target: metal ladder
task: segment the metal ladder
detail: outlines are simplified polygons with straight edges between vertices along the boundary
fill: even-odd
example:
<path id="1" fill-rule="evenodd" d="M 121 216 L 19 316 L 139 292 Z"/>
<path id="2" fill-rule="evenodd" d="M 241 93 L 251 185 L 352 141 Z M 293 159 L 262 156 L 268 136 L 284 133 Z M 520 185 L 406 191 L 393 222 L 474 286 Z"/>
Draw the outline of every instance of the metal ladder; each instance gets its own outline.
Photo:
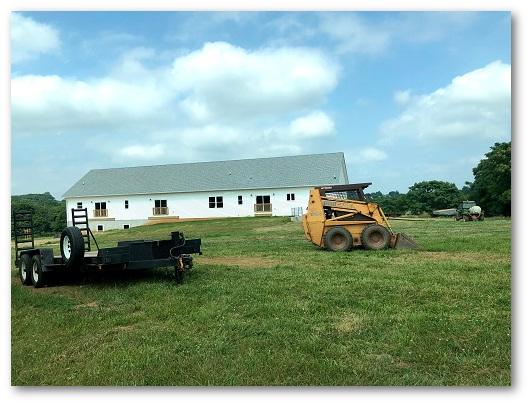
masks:
<path id="1" fill-rule="evenodd" d="M 97 242 L 89 227 L 88 217 L 88 213 L 87 208 L 71 208 L 72 222 L 72 226 L 79 228 L 84 239 L 85 245 L 85 251 L 91 251 L 90 235 L 93 238 L 97 248 L 99 249 Z"/>
<path id="2" fill-rule="evenodd" d="M 18 253 L 20 250 L 29 249 L 27 246 L 20 248 L 19 245 L 31 243 L 31 249 L 34 249 L 33 219 L 32 221 L 33 214 L 32 211 L 26 210 L 20 210 L 12 213 L 13 220 L 13 229 L 15 241 L 15 256 L 18 257 Z"/>

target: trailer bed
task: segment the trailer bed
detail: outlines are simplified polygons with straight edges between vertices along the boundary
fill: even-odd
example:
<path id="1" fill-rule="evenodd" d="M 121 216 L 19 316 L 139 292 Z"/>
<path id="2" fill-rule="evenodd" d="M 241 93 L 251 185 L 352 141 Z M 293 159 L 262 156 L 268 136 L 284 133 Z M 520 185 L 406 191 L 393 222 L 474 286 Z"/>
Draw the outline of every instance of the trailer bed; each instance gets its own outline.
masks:
<path id="1" fill-rule="evenodd" d="M 54 254 L 53 248 L 40 248 L 34 246 L 32 218 L 32 213 L 28 211 L 14 214 L 14 224 L 16 257 L 15 262 L 18 267 L 21 280 L 24 285 L 32 285 L 37 288 L 46 285 L 47 274 L 51 272 L 80 272 L 88 270 L 97 270 L 114 269 L 129 270 L 150 269 L 158 267 L 174 267 L 177 283 L 183 282 L 184 272 L 192 268 L 193 264 L 192 254 L 201 254 L 201 239 L 186 240 L 182 232 L 177 231 L 171 232 L 171 238 L 166 240 L 133 240 L 119 241 L 115 247 L 99 247 L 95 238 L 88 227 L 87 209 L 72 209 L 72 218 L 74 224 L 78 218 L 84 218 L 83 223 L 87 225 L 86 232 L 75 226 L 65 228 L 61 234 L 60 247 L 60 255 Z M 90 235 L 94 240 L 97 250 L 91 250 Z M 84 211 L 82 216 L 76 215 L 79 211 Z M 21 247 L 21 245 L 30 243 L 31 246 Z"/>

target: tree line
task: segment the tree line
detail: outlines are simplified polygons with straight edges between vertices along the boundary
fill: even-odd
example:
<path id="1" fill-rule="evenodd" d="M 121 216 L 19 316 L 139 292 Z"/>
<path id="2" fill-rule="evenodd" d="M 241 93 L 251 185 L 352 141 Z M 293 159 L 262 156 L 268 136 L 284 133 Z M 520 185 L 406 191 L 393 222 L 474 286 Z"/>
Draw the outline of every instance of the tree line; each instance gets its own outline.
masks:
<path id="1" fill-rule="evenodd" d="M 48 192 L 41 194 L 30 194 L 14 196 L 11 197 L 11 207 L 13 212 L 21 210 L 29 210 L 33 212 L 33 216 L 34 234 L 39 235 L 53 235 L 61 232 L 66 225 L 66 205 L 65 201 L 58 201 Z"/>
<path id="2" fill-rule="evenodd" d="M 433 210 L 457 207 L 459 203 L 465 200 L 473 200 L 484 209 L 487 216 L 511 216 L 511 142 L 505 143 L 495 143 L 490 150 L 473 170 L 474 182 L 468 182 L 460 189 L 453 183 L 435 180 L 419 182 L 409 187 L 408 193 L 401 193 L 397 191 L 392 191 L 387 194 L 379 192 L 366 194 L 371 201 L 380 204 L 386 214 L 390 216 L 409 214 L 430 214 Z"/>

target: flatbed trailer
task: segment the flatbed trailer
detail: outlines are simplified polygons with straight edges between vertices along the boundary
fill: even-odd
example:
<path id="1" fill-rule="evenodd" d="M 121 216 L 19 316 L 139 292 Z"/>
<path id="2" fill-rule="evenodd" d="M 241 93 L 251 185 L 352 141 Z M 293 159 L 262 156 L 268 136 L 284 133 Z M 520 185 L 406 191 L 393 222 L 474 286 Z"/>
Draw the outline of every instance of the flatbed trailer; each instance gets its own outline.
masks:
<path id="1" fill-rule="evenodd" d="M 166 240 L 133 240 L 119 241 L 116 247 L 100 248 L 88 225 L 88 217 L 86 209 L 72 209 L 72 222 L 74 226 L 68 227 L 63 230 L 60 241 L 60 255 L 55 255 L 52 248 L 45 248 L 35 247 L 34 241 L 32 211 L 18 211 L 13 213 L 13 226 L 15 241 L 15 263 L 19 269 L 20 279 L 24 285 L 32 285 L 37 288 L 46 285 L 47 277 L 51 272 L 75 272 L 112 269 L 130 270 L 147 269 L 174 266 L 177 283 L 183 283 L 184 273 L 192 268 L 193 264 L 192 254 L 201 254 L 201 239 L 192 239 L 186 240 L 183 233 L 178 231 L 171 232 L 171 238 Z M 91 236 L 98 249 L 92 252 L 90 240 Z M 85 225 L 80 227 L 75 225 Z"/>

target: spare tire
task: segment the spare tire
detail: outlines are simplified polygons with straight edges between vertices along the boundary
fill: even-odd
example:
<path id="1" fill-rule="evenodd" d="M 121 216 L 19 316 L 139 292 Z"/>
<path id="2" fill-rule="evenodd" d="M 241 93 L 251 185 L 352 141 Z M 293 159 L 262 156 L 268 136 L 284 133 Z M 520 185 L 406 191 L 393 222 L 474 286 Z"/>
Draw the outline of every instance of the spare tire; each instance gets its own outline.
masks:
<path id="1" fill-rule="evenodd" d="M 362 244 L 366 249 L 375 250 L 379 250 L 387 248 L 389 244 L 390 238 L 390 233 L 388 229 L 378 224 L 371 224 L 364 228 L 361 234 L 361 240 Z"/>
<path id="2" fill-rule="evenodd" d="M 331 228 L 325 235 L 325 246 L 328 250 L 335 251 L 347 251 L 351 250 L 353 243 L 352 236 L 350 232 L 344 228 L 339 226 Z"/>
<path id="3" fill-rule="evenodd" d="M 85 251 L 85 242 L 80 229 L 76 227 L 67 227 L 62 231 L 60 242 L 60 249 L 62 258 L 66 268 L 70 269 L 78 267 L 82 262 Z"/>

